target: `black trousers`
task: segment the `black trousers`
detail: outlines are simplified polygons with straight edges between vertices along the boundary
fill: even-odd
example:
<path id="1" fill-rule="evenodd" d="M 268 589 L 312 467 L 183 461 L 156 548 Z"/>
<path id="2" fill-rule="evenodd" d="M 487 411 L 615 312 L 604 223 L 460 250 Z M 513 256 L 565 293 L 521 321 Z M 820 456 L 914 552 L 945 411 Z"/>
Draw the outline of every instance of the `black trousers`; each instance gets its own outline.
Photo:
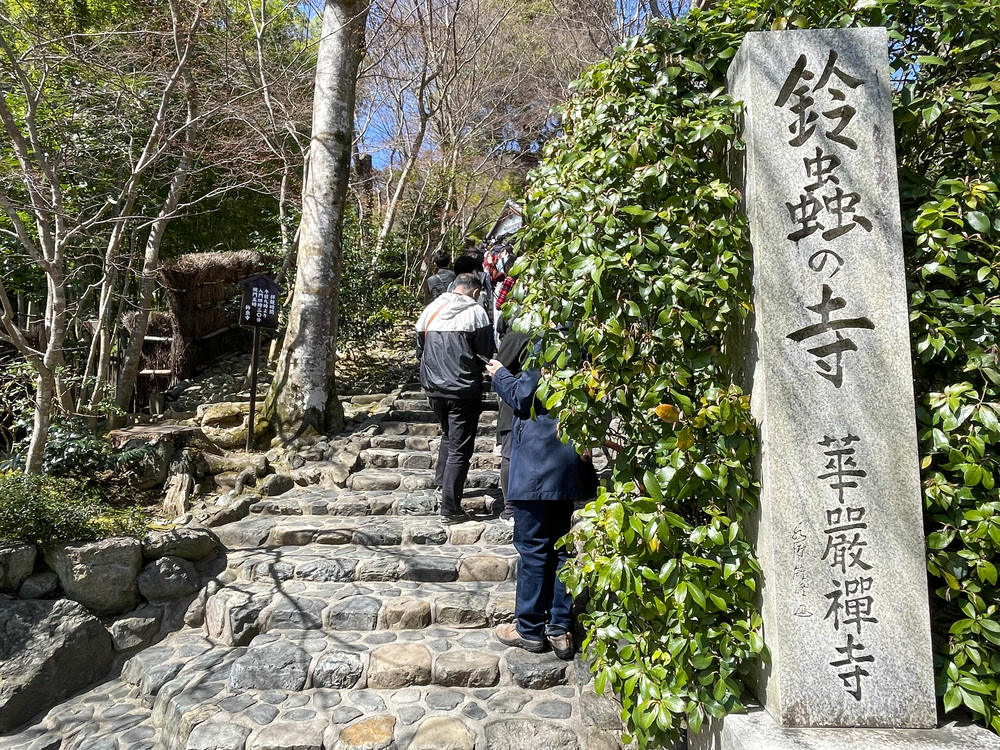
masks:
<path id="1" fill-rule="evenodd" d="M 442 489 L 441 515 L 454 515 L 462 512 L 461 503 L 466 479 L 474 450 L 479 418 L 482 411 L 482 402 L 481 398 L 469 399 L 453 399 L 430 397 L 429 401 L 443 432 L 436 469 L 435 484 Z"/>

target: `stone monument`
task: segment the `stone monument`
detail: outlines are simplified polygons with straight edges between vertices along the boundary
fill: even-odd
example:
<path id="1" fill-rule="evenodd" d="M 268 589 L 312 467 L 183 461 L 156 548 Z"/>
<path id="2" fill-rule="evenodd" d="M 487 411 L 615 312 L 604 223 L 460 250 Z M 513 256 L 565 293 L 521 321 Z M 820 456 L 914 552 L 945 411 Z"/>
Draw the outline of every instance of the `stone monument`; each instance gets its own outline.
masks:
<path id="1" fill-rule="evenodd" d="M 730 94 L 744 103 L 744 196 L 754 257 L 754 321 L 741 342 L 744 381 L 761 434 L 759 477 L 762 486 L 756 548 L 763 572 L 762 607 L 767 654 L 760 673 L 758 696 L 766 710 L 728 718 L 691 738 L 691 748 L 886 747 L 957 741 L 937 730 L 924 541 L 886 34 L 885 28 L 748 33 L 729 71 Z M 972 729 L 987 747 L 1000 747 L 997 736 Z"/>

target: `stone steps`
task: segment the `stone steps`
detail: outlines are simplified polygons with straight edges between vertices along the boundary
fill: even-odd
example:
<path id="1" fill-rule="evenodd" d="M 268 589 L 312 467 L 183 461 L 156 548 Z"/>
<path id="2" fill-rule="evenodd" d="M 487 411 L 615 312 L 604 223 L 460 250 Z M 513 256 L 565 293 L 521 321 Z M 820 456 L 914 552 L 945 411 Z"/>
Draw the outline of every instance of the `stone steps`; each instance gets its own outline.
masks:
<path id="1" fill-rule="evenodd" d="M 513 581 L 489 582 L 422 583 L 403 581 L 392 583 L 326 583 L 303 580 L 292 580 L 279 582 L 254 580 L 232 584 L 207 597 L 205 608 L 205 630 L 212 639 L 230 646 L 244 645 L 255 635 L 281 629 L 319 629 L 325 632 L 422 629 L 435 625 L 461 629 L 493 627 L 513 619 L 515 588 Z"/>
<path id="2" fill-rule="evenodd" d="M 420 631 L 326 634 L 316 631 L 284 631 L 256 636 L 246 648 L 222 649 L 206 639 L 180 638 L 133 657 L 124 668 L 121 681 L 132 687 L 133 704 L 151 709 L 144 724 L 161 736 L 165 749 L 235 748 L 274 750 L 282 747 L 353 748 L 522 748 L 527 738 L 557 749 L 609 747 L 586 742 L 578 733 L 596 718 L 573 706 L 581 694 L 577 673 L 583 665 L 559 661 L 551 653 L 535 654 L 503 647 L 488 631 L 466 631 L 436 627 Z M 296 745 L 281 745 L 277 735 L 295 738 Z M 219 742 L 231 734 L 240 737 L 240 744 Z M 377 729 L 386 737 L 377 744 L 371 741 Z M 452 732 L 464 739 L 458 743 L 447 739 Z M 425 740 L 416 741 L 423 726 Z M 592 741 L 593 731 L 581 732 Z"/>
<path id="3" fill-rule="evenodd" d="M 417 450 L 372 448 L 361 451 L 360 459 L 367 468 L 411 469 L 431 469 L 436 467 L 439 457 L 436 450 Z M 471 457 L 470 466 L 471 470 L 499 470 L 501 458 L 490 453 L 476 453 Z"/>
<path id="4" fill-rule="evenodd" d="M 305 547 L 287 547 L 235 550 L 228 554 L 227 573 L 231 581 L 282 581 L 295 579 L 322 582 L 413 581 L 417 582 L 494 581 L 513 580 L 518 555 L 511 545 L 477 546 L 432 545 L 389 548 L 373 548 L 355 545 L 322 546 L 312 545 Z"/>
<path id="5" fill-rule="evenodd" d="M 433 411 L 427 410 L 393 410 L 389 411 L 382 425 L 384 434 L 403 434 L 436 436 L 440 434 L 440 429 Z M 495 428 L 498 412 L 484 411 L 480 417 L 477 430 L 477 435 L 495 434 Z M 386 431 L 385 427 L 394 423 L 404 425 L 410 429 L 405 432 Z"/>
<path id="6" fill-rule="evenodd" d="M 366 468 L 351 475 L 347 481 L 347 487 L 352 490 L 364 492 L 374 490 L 417 490 L 434 488 L 434 471 L 427 469 L 392 469 Z M 468 489 L 482 489 L 499 487 L 499 470 L 481 469 L 469 471 L 465 486 Z"/>
<path id="7" fill-rule="evenodd" d="M 407 450 L 416 451 L 438 451 L 441 437 L 394 435 L 380 434 L 370 438 L 370 448 L 375 449 Z M 495 436 L 477 436 L 475 444 L 475 453 L 491 454 L 496 443 Z"/>
<path id="8" fill-rule="evenodd" d="M 354 545 L 367 548 L 376 547 L 458 545 L 509 545 L 512 541 L 512 528 L 495 518 L 486 518 L 452 525 L 444 524 L 436 514 L 425 518 L 410 518 L 403 516 L 341 516 L 319 515 L 268 516 L 256 515 L 220 528 L 217 536 L 230 549 L 261 547 L 303 546 L 312 544 L 338 546 Z"/>
<path id="9" fill-rule="evenodd" d="M 393 404 L 393 408 L 400 411 L 429 411 L 433 413 L 429 402 L 426 397 L 403 393 L 401 398 L 395 400 Z M 482 407 L 484 412 L 496 412 L 499 408 L 499 402 L 494 394 L 489 394 L 492 398 L 487 397 L 483 399 Z"/>
<path id="10" fill-rule="evenodd" d="M 350 516 L 416 515 L 435 516 L 439 510 L 439 504 L 432 489 L 413 491 L 399 491 L 375 490 L 364 492 L 342 489 L 311 486 L 295 488 L 275 498 L 263 498 L 251 506 L 250 513 L 262 515 L 327 515 Z M 463 508 L 468 512 L 481 516 L 494 515 L 501 508 L 502 498 L 499 488 L 468 489 L 462 501 Z"/>
<path id="11" fill-rule="evenodd" d="M 617 705 L 594 694 L 588 670 L 578 657 L 570 662 L 505 646 L 495 638 L 495 625 L 513 620 L 518 556 L 511 543 L 512 529 L 499 521 L 498 457 L 493 456 L 495 412 L 484 412 L 463 505 L 476 519 L 456 526 L 442 523 L 432 478 L 441 432 L 420 391 L 404 392 L 376 433 L 354 443 L 359 459 L 344 488 L 327 479 L 254 502 L 247 517 L 212 529 L 227 548 L 225 567 L 187 610 L 184 627 L 127 662 L 120 677 L 57 706 L 37 724 L 8 741 L 0 737 L 0 750 L 524 750 L 619 750 Z"/>

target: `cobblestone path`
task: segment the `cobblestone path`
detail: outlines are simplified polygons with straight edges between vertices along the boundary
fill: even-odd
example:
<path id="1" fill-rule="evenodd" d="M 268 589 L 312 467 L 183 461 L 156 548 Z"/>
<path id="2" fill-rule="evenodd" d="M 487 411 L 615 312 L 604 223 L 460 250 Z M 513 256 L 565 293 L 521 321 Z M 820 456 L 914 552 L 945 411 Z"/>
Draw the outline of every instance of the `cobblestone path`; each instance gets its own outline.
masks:
<path id="1" fill-rule="evenodd" d="M 478 519 L 451 527 L 440 523 L 432 485 L 438 429 L 420 393 L 404 393 L 360 456 L 365 467 L 349 476 L 346 487 L 301 486 L 277 497 L 260 500 L 245 519 L 214 529 L 228 548 L 226 570 L 206 588 L 187 626 L 129 660 L 120 676 L 52 709 L 37 726 L 0 740 L 2 750 L 588 750 L 619 749 L 617 708 L 595 694 L 583 663 L 505 647 L 494 637 L 493 626 L 512 619 L 517 555 L 511 544 L 512 529 L 499 521 L 498 458 L 492 455 L 495 411 L 484 411 L 464 507 Z"/>

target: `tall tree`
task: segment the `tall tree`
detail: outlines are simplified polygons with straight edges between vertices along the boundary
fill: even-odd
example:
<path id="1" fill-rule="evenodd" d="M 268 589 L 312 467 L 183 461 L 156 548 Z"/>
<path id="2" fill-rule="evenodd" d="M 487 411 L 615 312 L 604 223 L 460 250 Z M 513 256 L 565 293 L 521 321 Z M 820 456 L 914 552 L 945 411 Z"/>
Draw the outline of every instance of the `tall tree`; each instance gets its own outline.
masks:
<path id="1" fill-rule="evenodd" d="M 341 266 L 341 243 L 353 139 L 357 71 L 364 50 L 365 32 L 369 7 L 368 0 L 327 0 L 324 7 L 322 36 L 319 42 L 314 94 L 312 130 L 300 227 L 297 270 L 287 329 L 273 384 L 265 408 L 282 439 L 289 439 L 311 428 L 321 433 L 342 427 L 343 416 L 335 391 L 334 375 Z"/>

